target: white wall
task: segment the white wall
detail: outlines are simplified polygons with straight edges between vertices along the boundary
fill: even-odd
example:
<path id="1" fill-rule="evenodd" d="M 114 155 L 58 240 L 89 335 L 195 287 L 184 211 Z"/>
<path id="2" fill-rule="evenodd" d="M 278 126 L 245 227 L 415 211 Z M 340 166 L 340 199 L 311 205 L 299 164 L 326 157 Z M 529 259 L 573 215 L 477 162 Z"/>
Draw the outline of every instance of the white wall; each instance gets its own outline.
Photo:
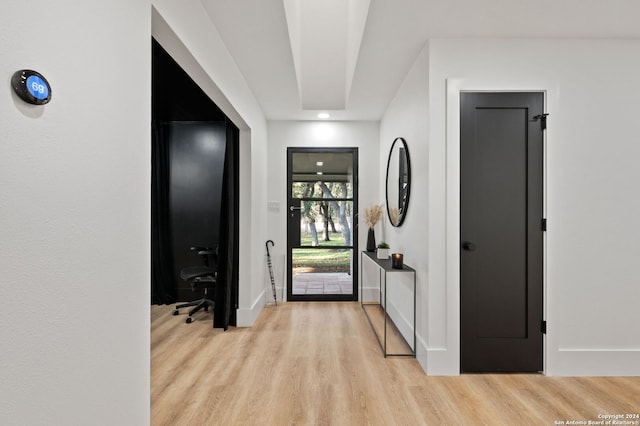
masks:
<path id="1" fill-rule="evenodd" d="M 549 223 L 546 244 L 545 293 L 547 326 L 545 371 L 551 375 L 640 375 L 640 335 L 635 331 L 640 324 L 640 312 L 637 308 L 640 292 L 635 265 L 640 254 L 638 225 L 640 221 L 640 203 L 633 185 L 640 180 L 640 170 L 636 165 L 640 150 L 636 134 L 637 99 L 640 95 L 640 41 L 608 40 L 432 40 L 429 44 L 429 72 L 419 58 L 412 71 L 421 74 L 413 82 L 411 72 L 404 84 L 405 94 L 400 93 L 381 122 L 382 142 L 388 141 L 391 135 L 385 131 L 392 125 L 406 128 L 405 133 L 422 127 L 421 123 L 405 123 L 394 111 L 415 102 L 413 91 L 424 91 L 425 77 L 429 83 L 428 193 L 421 187 L 413 192 L 408 214 L 415 213 L 415 202 L 420 198 L 428 204 L 429 248 L 419 253 L 428 257 L 428 283 L 418 313 L 429 317 L 417 327 L 421 336 L 427 325 L 427 361 L 420 359 L 429 374 L 459 374 L 459 185 L 459 172 L 456 105 L 459 90 L 544 90 L 547 94 L 547 110 L 550 114 L 546 150 L 546 210 Z M 415 155 L 412 150 L 412 161 L 418 161 L 420 154 Z"/>
<path id="2" fill-rule="evenodd" d="M 3 307 L 0 313 L 2 348 L 0 352 L 0 424 L 58 425 L 69 424 L 113 425 L 118 424 L 149 424 L 150 146 L 150 2 L 121 0 L 105 1 L 70 0 L 63 2 L 36 0 L 28 3 L 5 2 L 0 17 L 0 197 L 0 293 Z M 26 105 L 11 92 L 9 81 L 13 72 L 28 67 L 44 73 L 52 87 L 52 103 L 38 107 Z"/>
<path id="3" fill-rule="evenodd" d="M 429 164 L 429 84 L 428 78 L 429 66 L 429 49 L 426 45 L 420 53 L 383 117 L 380 126 L 380 159 L 379 168 L 381 172 L 379 183 L 381 200 L 385 200 L 386 172 L 389 151 L 395 138 L 403 137 L 407 143 L 411 164 L 411 188 L 409 204 L 405 220 L 401 227 L 390 226 L 385 209 L 384 236 L 391 246 L 391 252 L 399 252 L 404 254 L 404 262 L 416 270 L 416 358 L 427 371 L 427 338 L 435 335 L 429 331 L 429 317 L 426 313 L 431 312 L 429 301 L 434 299 L 434 295 L 428 292 L 432 290 L 429 286 L 430 234 L 428 227 L 430 210 L 428 201 L 430 164 Z"/>
<path id="4" fill-rule="evenodd" d="M 379 124 L 375 122 L 317 122 L 295 121 L 268 121 L 268 180 L 267 201 L 279 203 L 279 211 L 269 210 L 267 216 L 267 238 L 273 240 L 275 245 L 271 252 L 273 257 L 284 258 L 286 252 L 287 222 L 287 147 L 357 147 L 359 151 L 359 208 L 362 213 L 365 207 L 383 202 L 378 190 L 379 172 Z M 360 219 L 359 236 L 359 248 L 364 249 L 366 245 L 366 224 Z M 381 229 L 379 224 L 376 233 Z"/>
<path id="5" fill-rule="evenodd" d="M 199 0 L 186 0 L 178 2 L 167 0 L 153 0 L 153 36 L 240 129 L 240 196 L 239 293 L 238 326 L 251 326 L 262 308 L 264 274 L 263 259 L 266 223 L 266 151 L 267 131 L 266 120 L 260 107 L 240 73 L 234 61 Z"/>

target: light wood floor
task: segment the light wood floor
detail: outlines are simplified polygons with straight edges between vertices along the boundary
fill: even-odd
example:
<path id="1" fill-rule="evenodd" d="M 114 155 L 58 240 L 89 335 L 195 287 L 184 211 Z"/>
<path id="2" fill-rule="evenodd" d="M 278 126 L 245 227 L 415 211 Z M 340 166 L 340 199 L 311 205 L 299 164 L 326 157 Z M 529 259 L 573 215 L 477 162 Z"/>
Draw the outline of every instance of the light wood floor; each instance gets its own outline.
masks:
<path id="1" fill-rule="evenodd" d="M 206 313 L 197 314 L 195 323 L 184 324 L 185 315 L 171 316 L 172 306 L 151 306 L 151 425 L 365 425 L 553 425 L 555 421 L 598 420 L 598 414 L 640 413 L 640 378 L 562 378 L 537 375 L 465 375 L 457 377 L 427 377 L 413 358 L 384 358 L 358 303 L 305 303 L 283 303 L 265 308 L 253 328 L 231 328 L 226 332 L 214 328 Z"/>

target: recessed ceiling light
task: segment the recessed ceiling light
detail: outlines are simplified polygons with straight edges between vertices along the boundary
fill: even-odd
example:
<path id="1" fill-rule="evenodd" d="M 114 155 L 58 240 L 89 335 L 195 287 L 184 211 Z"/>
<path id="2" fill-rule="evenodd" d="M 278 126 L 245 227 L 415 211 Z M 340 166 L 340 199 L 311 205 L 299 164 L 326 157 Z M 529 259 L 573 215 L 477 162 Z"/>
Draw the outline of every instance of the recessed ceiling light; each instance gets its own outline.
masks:
<path id="1" fill-rule="evenodd" d="M 318 113 L 317 116 L 319 119 L 328 119 L 330 116 L 330 114 L 326 113 Z"/>
<path id="2" fill-rule="evenodd" d="M 323 161 L 317 161 L 316 164 L 316 166 L 320 167 L 323 166 L 324 162 L 323 164 Z"/>
<path id="3" fill-rule="evenodd" d="M 323 175 L 323 172 L 320 172 L 320 171 L 315 174 L 319 175 Z"/>

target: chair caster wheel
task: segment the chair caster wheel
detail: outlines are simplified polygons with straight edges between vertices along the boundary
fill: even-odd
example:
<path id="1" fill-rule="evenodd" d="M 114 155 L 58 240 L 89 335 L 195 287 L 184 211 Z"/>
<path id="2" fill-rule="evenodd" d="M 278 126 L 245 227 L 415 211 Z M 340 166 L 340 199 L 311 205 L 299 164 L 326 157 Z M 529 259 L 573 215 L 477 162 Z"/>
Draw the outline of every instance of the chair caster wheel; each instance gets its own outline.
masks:
<path id="1" fill-rule="evenodd" d="M 188 325 L 190 323 L 194 320 L 190 317 L 187 317 L 185 321 Z"/>
<path id="2" fill-rule="evenodd" d="M 179 315 L 179 311 L 178 309 L 174 309 L 172 312 L 173 316 L 175 316 Z"/>

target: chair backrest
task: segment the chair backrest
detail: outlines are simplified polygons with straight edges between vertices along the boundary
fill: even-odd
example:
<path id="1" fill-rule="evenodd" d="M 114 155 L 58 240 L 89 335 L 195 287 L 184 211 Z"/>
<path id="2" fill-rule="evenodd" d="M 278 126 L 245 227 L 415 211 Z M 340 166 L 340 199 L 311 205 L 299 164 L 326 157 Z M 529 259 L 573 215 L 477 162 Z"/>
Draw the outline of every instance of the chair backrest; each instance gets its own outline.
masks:
<path id="1" fill-rule="evenodd" d="M 194 252 L 198 255 L 202 257 L 203 262 L 204 266 L 206 266 L 215 269 L 217 268 L 218 258 L 218 244 L 214 247 L 210 247 L 194 246 L 189 249 Z"/>

